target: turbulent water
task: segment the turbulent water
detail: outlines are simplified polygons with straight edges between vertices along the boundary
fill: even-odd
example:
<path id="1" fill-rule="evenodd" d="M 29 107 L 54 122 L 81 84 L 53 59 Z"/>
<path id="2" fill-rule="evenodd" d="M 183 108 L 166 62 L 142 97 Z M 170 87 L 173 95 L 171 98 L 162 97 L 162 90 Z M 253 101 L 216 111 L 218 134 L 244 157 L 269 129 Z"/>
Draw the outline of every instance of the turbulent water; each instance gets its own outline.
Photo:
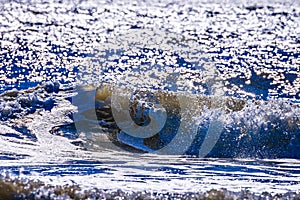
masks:
<path id="1" fill-rule="evenodd" d="M 37 180 L 49 186 L 77 186 L 90 192 L 90 198 L 97 197 L 95 188 L 108 194 L 119 189 L 129 195 L 133 192 L 147 191 L 150 198 L 172 198 L 172 194 L 202 194 L 213 189 L 225 192 L 224 198 L 238 197 L 267 198 L 277 193 L 284 194 L 283 198 L 294 198 L 300 187 L 300 6 L 298 1 L 150 1 L 3 1 L 0 6 L 0 142 L 1 176 L 2 180 L 19 181 L 31 185 Z M 49 193 L 48 198 L 66 198 L 68 194 Z M 47 196 L 50 188 L 40 188 L 40 192 Z M 43 198 L 33 189 L 29 193 L 37 198 Z M 167 196 L 154 196 L 161 193 Z"/>

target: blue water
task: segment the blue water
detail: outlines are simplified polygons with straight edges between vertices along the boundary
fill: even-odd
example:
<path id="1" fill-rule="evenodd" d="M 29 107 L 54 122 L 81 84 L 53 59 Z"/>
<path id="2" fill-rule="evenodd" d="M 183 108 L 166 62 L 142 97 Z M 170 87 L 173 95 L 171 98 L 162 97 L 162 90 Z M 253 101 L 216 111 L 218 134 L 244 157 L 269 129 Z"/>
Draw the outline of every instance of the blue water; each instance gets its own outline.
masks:
<path id="1" fill-rule="evenodd" d="M 87 189 L 97 188 L 109 190 L 175 192 L 203 192 L 213 189 L 225 188 L 230 191 L 249 190 L 257 194 L 267 191 L 273 193 L 299 192 L 300 104 L 300 39 L 299 18 L 300 8 L 297 2 L 276 2 L 266 1 L 254 3 L 245 1 L 222 3 L 218 1 L 182 2 L 99 2 L 91 0 L 82 2 L 66 2 L 54 1 L 50 3 L 26 2 L 2 2 L 0 18 L 0 141 L 1 177 L 40 180 L 48 184 L 58 185 L 75 184 Z M 138 94 L 129 98 L 148 101 L 165 106 L 167 117 L 162 129 L 153 137 L 141 138 L 117 126 L 116 117 L 109 119 L 99 117 L 95 120 L 95 108 L 111 109 L 110 101 L 95 101 L 96 91 L 104 82 L 123 89 L 125 95 L 132 90 Z M 165 102 L 152 95 L 161 91 L 174 95 Z M 241 104 L 241 108 L 232 107 L 227 99 L 234 99 Z M 204 141 L 215 142 L 205 154 Z M 189 124 L 183 135 L 179 134 L 183 124 Z M 149 121 L 144 124 L 140 122 L 140 126 L 150 131 Z M 203 104 L 192 104 L 196 98 L 202 98 Z M 147 97 L 137 96 L 140 91 L 149 92 Z M 205 137 L 211 134 L 219 137 L 212 141 Z M 146 111 L 148 118 L 153 110 L 150 106 Z M 116 138 L 106 136 L 115 133 Z"/>

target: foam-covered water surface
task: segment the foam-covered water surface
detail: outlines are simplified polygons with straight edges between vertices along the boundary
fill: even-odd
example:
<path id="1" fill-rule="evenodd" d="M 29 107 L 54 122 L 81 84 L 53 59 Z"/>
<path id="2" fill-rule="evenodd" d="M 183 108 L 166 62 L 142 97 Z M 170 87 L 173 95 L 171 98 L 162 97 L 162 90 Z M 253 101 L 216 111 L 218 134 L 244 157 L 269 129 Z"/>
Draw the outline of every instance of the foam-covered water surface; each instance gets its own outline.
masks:
<path id="1" fill-rule="evenodd" d="M 0 195 L 23 193 L 34 198 L 72 198 L 84 191 L 89 191 L 88 197 L 112 198 L 112 196 L 101 196 L 98 190 L 110 195 L 134 198 L 131 193 L 150 198 L 184 198 L 180 195 L 203 195 L 208 198 L 246 198 L 270 198 L 279 193 L 279 197 L 291 199 L 296 197 L 300 187 L 300 23 L 300 7 L 298 1 L 151 1 L 29 1 L 2 1 L 0 7 L 0 158 L 1 184 L 7 186 L 8 190 L 0 190 Z M 53 187 L 64 186 L 66 191 L 75 186 L 83 189 L 77 193 L 53 192 Z M 20 184 L 28 184 L 29 193 L 24 192 Z M 16 185 L 11 187 L 10 181 Z"/>

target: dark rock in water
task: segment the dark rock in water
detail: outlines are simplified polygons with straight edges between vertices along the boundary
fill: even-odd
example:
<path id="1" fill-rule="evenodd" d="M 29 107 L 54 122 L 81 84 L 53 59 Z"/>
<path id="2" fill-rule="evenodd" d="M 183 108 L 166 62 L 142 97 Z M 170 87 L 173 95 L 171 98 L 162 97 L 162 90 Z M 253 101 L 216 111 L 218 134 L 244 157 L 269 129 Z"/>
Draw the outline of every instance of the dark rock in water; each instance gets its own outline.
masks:
<path id="1" fill-rule="evenodd" d="M 72 124 L 67 124 L 54 127 L 50 130 L 50 133 L 54 135 L 57 135 L 65 137 L 69 139 L 74 139 L 78 138 L 79 135 L 76 128 L 75 123 L 70 123 Z"/>
<path id="2" fill-rule="evenodd" d="M 76 146 L 83 147 L 84 147 L 84 145 L 83 141 L 74 141 L 70 143 L 74 145 Z"/>
<path id="3" fill-rule="evenodd" d="M 18 101 L 21 105 L 24 108 L 28 107 L 41 106 L 41 102 L 38 98 L 36 94 L 32 93 L 34 94 L 29 94 L 25 96 L 21 96 L 18 100 Z"/>
<path id="4" fill-rule="evenodd" d="M 59 86 L 60 86 L 58 82 L 47 82 L 44 87 L 47 92 L 50 93 L 55 92 L 56 94 L 59 90 Z"/>
<path id="5" fill-rule="evenodd" d="M 258 9 L 262 9 L 264 7 L 262 6 L 248 6 L 244 8 L 249 11 L 254 11 Z"/>
<path id="6" fill-rule="evenodd" d="M 14 89 L 7 91 L 2 94 L 3 97 L 14 98 L 18 96 L 19 92 L 17 89 Z"/>

